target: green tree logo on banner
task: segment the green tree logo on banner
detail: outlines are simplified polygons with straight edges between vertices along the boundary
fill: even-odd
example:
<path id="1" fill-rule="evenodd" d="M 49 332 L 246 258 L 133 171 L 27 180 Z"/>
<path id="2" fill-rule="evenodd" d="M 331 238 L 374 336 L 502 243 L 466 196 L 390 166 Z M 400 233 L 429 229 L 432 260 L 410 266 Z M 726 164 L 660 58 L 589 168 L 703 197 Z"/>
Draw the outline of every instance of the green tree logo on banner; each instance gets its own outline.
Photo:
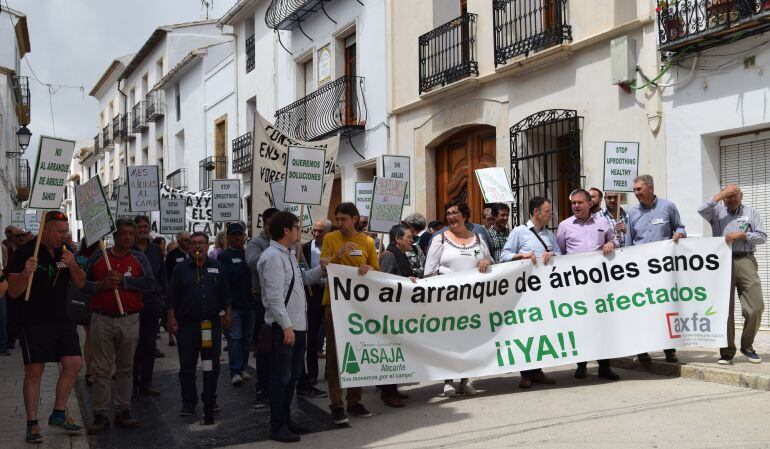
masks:
<path id="1" fill-rule="evenodd" d="M 346 343 L 342 366 L 342 373 L 347 373 L 352 375 L 357 374 L 360 370 L 360 368 L 350 342 Z"/>

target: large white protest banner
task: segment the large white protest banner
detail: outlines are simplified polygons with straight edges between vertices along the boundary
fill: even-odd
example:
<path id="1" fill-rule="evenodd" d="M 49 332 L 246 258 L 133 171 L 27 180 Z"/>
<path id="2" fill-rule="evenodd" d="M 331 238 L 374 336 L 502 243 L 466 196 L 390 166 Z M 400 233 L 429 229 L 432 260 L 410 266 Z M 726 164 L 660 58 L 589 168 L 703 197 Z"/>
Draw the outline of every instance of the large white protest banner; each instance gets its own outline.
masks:
<path id="1" fill-rule="evenodd" d="M 624 248 L 607 257 L 598 252 L 556 257 L 547 265 L 521 261 L 493 265 L 490 272 L 466 271 L 419 280 L 415 284 L 405 278 L 372 271 L 360 277 L 355 267 L 328 265 L 328 275 L 341 383 L 343 387 L 414 382 L 493 375 L 600 359 L 607 359 L 680 346 L 725 347 L 730 292 L 731 251 L 722 238 L 691 239 L 671 240 Z"/>
<path id="2" fill-rule="evenodd" d="M 355 203 L 360 215 L 364 217 L 369 217 L 371 205 L 373 189 L 373 182 L 355 182 Z"/>
<path id="3" fill-rule="evenodd" d="M 184 199 L 178 198 L 162 198 L 160 202 L 159 233 L 169 235 L 177 234 L 177 233 L 185 231 L 185 221 L 186 203 Z"/>
<path id="4" fill-rule="evenodd" d="M 410 197 L 409 193 L 410 187 L 409 183 L 411 182 L 410 175 L 410 156 L 387 155 L 383 155 L 383 177 L 401 180 L 407 182 L 406 194 L 404 204 L 406 205 L 410 205 Z"/>
<path id="5" fill-rule="evenodd" d="M 128 195 L 129 201 L 129 208 L 131 212 L 139 212 L 160 211 L 160 189 L 159 172 L 157 164 L 148 166 L 130 166 L 126 168 L 127 174 Z"/>
<path id="6" fill-rule="evenodd" d="M 230 180 L 213 180 L 212 183 L 212 220 L 215 222 L 232 222 L 241 220 L 240 211 L 240 182 L 237 178 Z"/>
<path id="7" fill-rule="evenodd" d="M 77 186 L 75 191 L 77 207 L 80 209 L 80 215 L 82 222 L 87 245 L 91 245 L 105 236 L 115 231 L 115 224 L 98 176 L 95 176 L 85 183 Z"/>
<path id="8" fill-rule="evenodd" d="M 389 233 L 392 226 L 400 223 L 403 211 L 404 199 L 408 185 L 407 180 L 376 177 L 375 176 L 373 184 L 373 189 L 368 226 L 368 230 L 372 232 L 385 233 Z"/>
<path id="9" fill-rule="evenodd" d="M 603 186 L 605 191 L 616 192 L 633 192 L 633 179 L 638 175 L 639 155 L 639 142 L 613 142 L 605 141 L 604 158 L 604 181 Z"/>
<path id="10" fill-rule="evenodd" d="M 322 200 L 324 176 L 325 153 L 323 149 L 303 147 L 291 145 L 288 149 L 287 167 L 284 191 L 284 203 L 319 206 Z"/>
<path id="11" fill-rule="evenodd" d="M 65 183 L 70 174 L 70 166 L 75 145 L 75 141 L 61 139 L 55 137 L 41 136 L 37 156 L 34 175 L 27 207 L 33 209 L 60 209 L 64 194 Z"/>
<path id="12" fill-rule="evenodd" d="M 492 167 L 488 168 L 475 170 L 476 177 L 482 192 L 482 194 L 486 203 L 509 203 L 516 202 L 504 168 L 500 167 Z"/>
<path id="13" fill-rule="evenodd" d="M 252 221 L 252 234 L 257 236 L 263 225 L 262 212 L 269 207 L 276 207 L 270 186 L 271 183 L 285 179 L 288 146 L 293 145 L 322 149 L 326 149 L 324 166 L 323 193 L 321 199 L 321 205 L 313 207 L 310 222 L 326 218 L 334 179 L 339 143 L 339 135 L 328 138 L 311 142 L 299 140 L 296 135 L 277 129 L 260 115 L 256 113 L 253 136 L 253 169 L 251 186 L 252 190 L 251 195 L 253 216 Z M 303 229 L 305 238 L 312 238 L 309 226 Z"/>

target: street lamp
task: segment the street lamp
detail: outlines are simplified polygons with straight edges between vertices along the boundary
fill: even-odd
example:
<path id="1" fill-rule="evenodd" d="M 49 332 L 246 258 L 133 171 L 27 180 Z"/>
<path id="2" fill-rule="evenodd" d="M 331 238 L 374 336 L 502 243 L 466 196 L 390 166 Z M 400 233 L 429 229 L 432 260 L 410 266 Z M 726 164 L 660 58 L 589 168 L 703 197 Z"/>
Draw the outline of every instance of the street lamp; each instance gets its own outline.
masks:
<path id="1" fill-rule="evenodd" d="M 17 137 L 19 146 L 23 152 L 28 146 L 32 135 L 31 131 L 24 125 L 22 125 L 17 132 Z"/>

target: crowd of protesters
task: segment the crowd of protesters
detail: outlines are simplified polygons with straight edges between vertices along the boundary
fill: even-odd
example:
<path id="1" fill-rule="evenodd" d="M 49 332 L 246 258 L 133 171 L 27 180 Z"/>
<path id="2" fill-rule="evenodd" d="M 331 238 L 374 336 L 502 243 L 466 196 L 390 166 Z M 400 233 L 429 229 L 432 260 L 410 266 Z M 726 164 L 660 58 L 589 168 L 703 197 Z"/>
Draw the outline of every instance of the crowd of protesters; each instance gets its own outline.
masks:
<path id="1" fill-rule="evenodd" d="M 491 265 L 523 260 L 545 265 L 560 255 L 600 251 L 606 256 L 619 247 L 687 237 L 676 205 L 655 195 L 653 178 L 646 175 L 636 178 L 633 191 L 639 203 L 627 211 L 621 208 L 618 194 L 605 195 L 597 188 L 574 190 L 570 195 L 572 215 L 554 226 L 552 201 L 542 196 L 529 199 L 529 221 L 512 229 L 509 205 L 489 204 L 483 224 L 470 223 L 470 207 L 460 199 L 447 202 L 442 213 L 444 221 L 427 222 L 424 216 L 414 212 L 389 231 L 387 247 L 377 234 L 367 234 L 365 221 L 353 203 L 340 203 L 333 212 L 333 221 L 325 219 L 312 223 L 312 239 L 299 246 L 303 230 L 296 215 L 271 208 L 262 212 L 262 231 L 249 240 L 245 223 L 229 223 L 211 242 L 208 234 L 181 232 L 170 242 L 150 235 L 150 219 L 145 216 L 117 220 L 111 248 L 102 249 L 98 242 L 73 243 L 65 213 L 48 212 L 39 236 L 39 250 L 35 257 L 35 236 L 11 225 L 2 246 L 3 274 L 0 278 L 0 355 L 10 355 L 19 340 L 24 362 L 24 396 L 27 417 L 26 442 L 43 442 L 38 419 L 41 378 L 47 361 L 61 365 L 49 426 L 76 435 L 84 430 L 67 415 L 65 405 L 83 365 L 95 418 L 86 427 L 90 434 L 102 433 L 110 424 L 131 430 L 142 424 L 131 412 L 132 396 L 172 394 L 155 388 L 152 382 L 155 359 L 163 356 L 156 344 L 162 325 L 168 332 L 168 345 L 178 348 L 181 416 L 195 415 L 200 396 L 195 371 L 206 343 L 201 338 L 201 322 L 211 323 L 213 410 L 217 412 L 216 387 L 224 339 L 231 385 L 237 389 L 253 379 L 254 409 L 269 407 L 271 439 L 286 442 L 299 441 L 304 429 L 292 420 L 290 408 L 294 394 L 328 399 L 331 418 L 336 425 L 348 425 L 349 417 L 368 418 L 373 415 L 362 402 L 362 388 L 348 388 L 343 399 L 326 269 L 328 263 L 352 266 L 364 277 L 372 269 L 414 280 L 469 270 L 488 271 Z M 728 347 L 722 349 L 718 363 L 731 364 L 738 348 L 750 363 L 762 362 L 752 347 L 764 306 L 753 250 L 767 240 L 758 212 L 743 202 L 740 188 L 730 184 L 697 210 L 711 224 L 714 236 L 724 236 L 733 253 L 731 304 L 728 320 Z M 478 394 L 471 378 L 447 379 L 438 394 L 446 397 Z M 403 408 L 408 397 L 394 385 L 378 386 L 385 406 Z M 737 288 L 745 321 L 739 348 L 734 343 L 733 291 Z M 556 383 L 540 369 L 521 371 L 520 388 Z M 599 360 L 598 376 L 612 381 L 620 378 L 607 360 Z M 587 377 L 586 361 L 578 363 L 573 377 Z M 667 362 L 678 361 L 675 349 L 662 348 Z M 328 392 L 317 387 L 321 373 L 327 381 Z M 85 339 L 82 350 L 77 325 L 83 325 Z M 256 370 L 249 374 L 248 365 L 253 351 Z M 638 354 L 639 362 L 650 362 L 650 354 Z M 325 357 L 325 371 L 319 368 Z"/>

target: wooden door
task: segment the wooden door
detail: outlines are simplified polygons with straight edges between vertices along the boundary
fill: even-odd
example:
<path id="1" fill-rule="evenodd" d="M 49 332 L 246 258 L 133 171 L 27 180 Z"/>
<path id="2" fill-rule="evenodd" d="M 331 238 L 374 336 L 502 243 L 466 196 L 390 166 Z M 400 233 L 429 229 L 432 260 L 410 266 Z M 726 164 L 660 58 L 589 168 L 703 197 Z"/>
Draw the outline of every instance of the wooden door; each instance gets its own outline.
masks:
<path id="1" fill-rule="evenodd" d="M 496 134 L 494 128 L 485 126 L 462 132 L 452 137 L 436 150 L 436 190 L 437 194 L 436 213 L 436 218 L 444 221 L 444 205 L 451 199 L 459 199 L 467 202 L 471 212 L 471 221 L 475 223 L 482 223 L 482 217 L 484 201 L 474 173 L 476 169 L 487 168 L 496 166 Z"/>
<path id="2" fill-rule="evenodd" d="M 227 165 L 226 162 L 226 156 L 227 152 L 226 148 L 227 142 L 227 119 L 226 116 L 219 119 L 215 122 L 215 175 L 214 179 L 226 179 L 227 175 L 226 170 Z"/>
<path id="3" fill-rule="evenodd" d="M 345 84 L 345 111 L 344 115 L 345 119 L 345 125 L 352 126 L 357 125 L 356 121 L 357 109 L 357 90 L 356 92 L 357 82 L 355 78 L 357 76 L 356 61 L 356 37 L 355 34 L 345 39 L 345 51 L 344 55 L 345 59 L 344 64 L 347 81 Z"/>
<path id="4" fill-rule="evenodd" d="M 342 201 L 341 182 L 341 178 L 335 178 L 332 187 L 327 217 L 333 224 L 335 223 L 334 216 L 334 212 L 336 208 Z"/>

